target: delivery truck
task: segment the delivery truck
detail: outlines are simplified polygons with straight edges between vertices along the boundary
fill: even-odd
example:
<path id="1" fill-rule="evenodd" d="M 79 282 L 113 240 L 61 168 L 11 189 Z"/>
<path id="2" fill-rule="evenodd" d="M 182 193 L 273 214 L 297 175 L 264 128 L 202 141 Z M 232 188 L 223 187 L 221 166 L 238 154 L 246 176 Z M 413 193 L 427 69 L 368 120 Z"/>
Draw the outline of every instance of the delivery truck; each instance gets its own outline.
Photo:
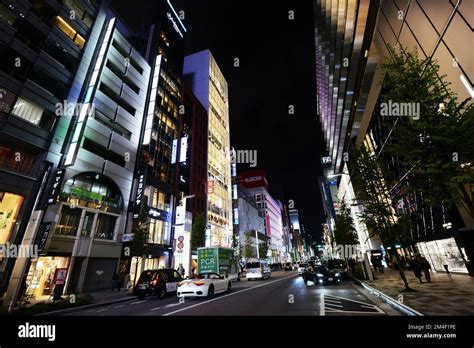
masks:
<path id="1" fill-rule="evenodd" d="M 199 274 L 216 273 L 227 277 L 233 280 L 240 281 L 241 275 L 241 268 L 238 262 L 234 257 L 234 250 L 229 248 L 220 247 L 216 246 L 217 247 L 204 247 L 198 248 L 198 268 L 197 273 Z"/>

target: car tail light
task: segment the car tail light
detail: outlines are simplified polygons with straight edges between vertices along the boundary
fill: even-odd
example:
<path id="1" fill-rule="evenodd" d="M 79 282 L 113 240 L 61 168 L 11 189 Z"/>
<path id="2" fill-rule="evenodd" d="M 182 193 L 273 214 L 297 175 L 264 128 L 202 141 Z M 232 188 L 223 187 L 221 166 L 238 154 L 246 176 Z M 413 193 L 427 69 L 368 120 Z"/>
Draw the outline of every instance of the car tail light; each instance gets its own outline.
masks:
<path id="1" fill-rule="evenodd" d="M 202 282 L 194 282 L 195 285 L 200 286 L 204 285 L 206 283 Z"/>

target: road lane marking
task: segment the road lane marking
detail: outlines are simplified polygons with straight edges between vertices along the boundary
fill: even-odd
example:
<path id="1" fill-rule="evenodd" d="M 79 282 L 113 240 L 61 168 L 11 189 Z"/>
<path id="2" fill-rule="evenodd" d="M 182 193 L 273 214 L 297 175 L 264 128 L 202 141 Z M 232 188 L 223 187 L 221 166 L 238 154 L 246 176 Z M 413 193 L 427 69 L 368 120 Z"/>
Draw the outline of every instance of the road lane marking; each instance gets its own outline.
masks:
<path id="1" fill-rule="evenodd" d="M 107 308 L 103 309 L 97 310 L 97 312 L 101 312 L 109 310 L 109 308 Z"/>
<path id="2" fill-rule="evenodd" d="M 148 300 L 141 300 L 143 301 L 139 301 L 131 303 L 131 305 L 139 304 L 140 303 L 148 302 Z"/>
<path id="3" fill-rule="evenodd" d="M 167 305 L 164 307 L 168 307 L 166 308 L 171 307 L 178 306 L 182 303 L 172 303 Z"/>
<path id="4" fill-rule="evenodd" d="M 159 309 L 162 307 L 157 307 L 152 309 L 149 311 L 154 311 Z"/>
<path id="5" fill-rule="evenodd" d="M 321 316 L 325 316 L 325 305 L 324 298 L 324 294 L 325 293 L 321 294 L 320 301 L 320 314 Z"/>
<path id="6" fill-rule="evenodd" d="M 125 305 L 117 305 L 119 306 L 115 306 L 114 308 L 118 308 L 125 307 Z"/>
<path id="7" fill-rule="evenodd" d="M 171 312 L 164 314 L 163 315 L 163 316 L 167 316 L 183 311 L 199 306 L 204 304 L 222 299 L 227 297 L 232 296 L 251 290 L 271 284 L 277 282 L 293 277 L 298 276 L 295 274 L 293 275 L 268 282 L 255 286 L 244 289 L 236 292 L 232 292 L 232 293 L 202 302 L 198 303 L 194 305 L 190 306 Z"/>

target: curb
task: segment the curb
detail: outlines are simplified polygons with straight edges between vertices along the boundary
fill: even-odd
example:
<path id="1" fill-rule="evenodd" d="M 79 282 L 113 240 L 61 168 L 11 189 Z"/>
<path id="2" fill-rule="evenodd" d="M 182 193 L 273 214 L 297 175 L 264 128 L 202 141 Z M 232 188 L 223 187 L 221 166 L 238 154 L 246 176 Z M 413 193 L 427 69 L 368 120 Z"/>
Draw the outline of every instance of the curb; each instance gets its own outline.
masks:
<path id="1" fill-rule="evenodd" d="M 128 301 L 136 299 L 137 298 L 132 296 L 124 298 L 104 302 L 94 303 L 86 305 L 69 308 L 54 311 L 43 313 L 33 315 L 36 316 L 41 316 L 58 315 L 71 313 L 81 311 L 87 309 L 99 307 L 114 304 Z"/>
<path id="2" fill-rule="evenodd" d="M 425 315 L 415 310 L 410 307 L 399 302 L 394 299 L 393 298 L 369 285 L 365 282 L 354 277 L 351 277 L 355 282 L 362 286 L 370 292 L 376 296 L 382 299 L 387 303 L 397 310 L 409 316 L 423 316 Z"/>

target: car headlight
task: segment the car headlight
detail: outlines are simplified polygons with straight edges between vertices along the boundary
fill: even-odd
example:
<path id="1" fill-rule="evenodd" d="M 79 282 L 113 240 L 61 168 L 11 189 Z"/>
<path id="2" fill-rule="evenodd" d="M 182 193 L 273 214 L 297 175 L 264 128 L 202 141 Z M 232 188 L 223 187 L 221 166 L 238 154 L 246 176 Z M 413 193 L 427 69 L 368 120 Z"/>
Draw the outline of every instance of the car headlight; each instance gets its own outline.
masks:
<path id="1" fill-rule="evenodd" d="M 324 277 L 324 275 L 320 273 L 317 273 L 317 276 L 320 277 Z"/>
<path id="2" fill-rule="evenodd" d="M 340 276 L 340 274 L 341 273 L 337 272 L 335 274 L 336 277 Z"/>

